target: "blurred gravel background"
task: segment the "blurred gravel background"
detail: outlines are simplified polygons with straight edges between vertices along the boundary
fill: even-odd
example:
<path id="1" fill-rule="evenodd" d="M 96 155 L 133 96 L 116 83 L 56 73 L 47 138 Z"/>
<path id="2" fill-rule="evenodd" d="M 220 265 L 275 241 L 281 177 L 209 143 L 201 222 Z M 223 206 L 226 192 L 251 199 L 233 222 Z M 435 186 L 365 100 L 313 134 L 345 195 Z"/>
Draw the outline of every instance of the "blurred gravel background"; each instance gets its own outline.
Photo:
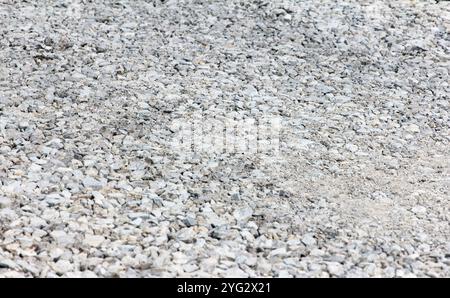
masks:
<path id="1" fill-rule="evenodd" d="M 121 1 L 28 1 L 0 0 L 0 277 L 134 277 L 138 276 L 185 277 L 283 277 L 450 276 L 449 132 L 450 6 L 449 1 L 347 1 L 326 0 L 304 1 L 204 1 Z M 220 154 L 175 152 L 170 144 L 173 138 L 172 122 L 177 119 L 187 119 L 196 112 L 215 118 L 258 119 L 267 115 L 283 119 L 279 154 Z"/>

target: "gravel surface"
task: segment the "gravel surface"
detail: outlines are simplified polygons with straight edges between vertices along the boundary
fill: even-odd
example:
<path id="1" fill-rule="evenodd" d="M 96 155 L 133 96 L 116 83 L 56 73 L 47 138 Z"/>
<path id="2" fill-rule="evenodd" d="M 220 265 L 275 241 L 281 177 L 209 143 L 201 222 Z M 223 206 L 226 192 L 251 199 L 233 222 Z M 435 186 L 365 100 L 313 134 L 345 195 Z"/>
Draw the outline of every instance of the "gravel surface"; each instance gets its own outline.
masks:
<path id="1" fill-rule="evenodd" d="M 192 0 L 178 1 L 108 0 L 98 1 L 31 1 L 0 0 L 0 277 L 262 277 L 450 277 L 449 130 L 450 2 L 420 1 L 253 0 L 245 1 Z M 191 123 L 197 114 L 204 124 L 216 119 L 282 119 L 278 139 L 260 146 L 256 153 L 175 148 L 176 123 Z"/>

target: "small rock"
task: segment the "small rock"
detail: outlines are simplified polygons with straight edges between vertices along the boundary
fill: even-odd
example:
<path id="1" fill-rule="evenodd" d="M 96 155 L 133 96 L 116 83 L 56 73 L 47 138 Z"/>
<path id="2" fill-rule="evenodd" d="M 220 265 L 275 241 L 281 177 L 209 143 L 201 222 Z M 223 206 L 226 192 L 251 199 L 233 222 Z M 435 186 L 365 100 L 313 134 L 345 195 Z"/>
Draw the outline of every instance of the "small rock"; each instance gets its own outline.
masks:
<path id="1" fill-rule="evenodd" d="M 347 150 L 353 153 L 357 151 L 358 151 L 358 146 L 357 146 L 353 144 L 346 144 L 345 147 Z"/>
<path id="2" fill-rule="evenodd" d="M 59 260 L 55 263 L 51 264 L 52 269 L 55 270 L 56 273 L 63 274 L 69 271 L 72 271 L 73 269 L 73 264 L 66 260 Z"/>
<path id="3" fill-rule="evenodd" d="M 253 214 L 253 210 L 249 207 L 243 207 L 245 208 L 241 208 L 234 211 L 233 215 L 238 222 L 245 222 L 249 220 L 252 216 Z"/>
<path id="4" fill-rule="evenodd" d="M 344 270 L 343 266 L 339 263 L 335 262 L 330 262 L 328 263 L 327 264 L 327 268 L 329 273 L 336 276 L 341 276 L 344 274 Z"/>
<path id="5" fill-rule="evenodd" d="M 173 254 L 173 262 L 176 264 L 186 264 L 189 260 L 189 259 L 186 255 L 181 252 L 176 252 L 174 253 Z"/>
<path id="6" fill-rule="evenodd" d="M 58 245 L 65 246 L 70 245 L 74 243 L 74 237 L 70 235 L 68 235 L 65 231 L 61 230 L 57 230 L 50 233 L 50 235 L 55 241 Z"/>
<path id="7" fill-rule="evenodd" d="M 237 191 L 235 194 L 234 192 L 231 196 L 231 199 L 236 200 L 240 200 L 240 195 Z"/>
<path id="8" fill-rule="evenodd" d="M 292 15 L 290 14 L 285 14 L 283 17 L 284 20 L 288 21 L 292 20 Z"/>
<path id="9" fill-rule="evenodd" d="M 280 270 L 278 274 L 278 277 L 281 278 L 291 278 L 293 277 L 289 272 L 288 270 Z"/>
<path id="10" fill-rule="evenodd" d="M 86 176 L 82 181 L 84 187 L 93 189 L 94 190 L 98 190 L 104 187 L 106 183 L 103 181 L 97 180 L 89 176 Z"/>
<path id="11" fill-rule="evenodd" d="M 29 122 L 24 121 L 19 123 L 19 128 L 21 129 L 25 129 L 29 127 L 30 126 Z"/>
<path id="12" fill-rule="evenodd" d="M 416 206 L 412 208 L 411 211 L 416 214 L 422 214 L 426 213 L 427 210 L 426 207 L 422 206 Z"/>
<path id="13" fill-rule="evenodd" d="M 313 234 L 305 234 L 302 238 L 301 240 L 306 246 L 311 247 L 309 246 L 314 246 L 316 243 L 316 241 L 314 237 L 313 238 Z"/>
<path id="14" fill-rule="evenodd" d="M 184 224 L 188 227 L 195 226 L 197 223 L 196 219 L 192 216 L 186 216 L 186 217 L 183 221 Z"/>
<path id="15" fill-rule="evenodd" d="M 185 242 L 193 242 L 194 239 L 196 234 L 193 228 L 183 228 L 177 235 L 177 239 L 178 239 Z"/>
<path id="16" fill-rule="evenodd" d="M 6 197 L 0 196 L 0 208 L 5 208 L 10 206 L 12 202 L 11 201 L 10 199 Z"/>
<path id="17" fill-rule="evenodd" d="M 410 124 L 407 128 L 407 131 L 411 133 L 419 133 L 420 131 L 420 127 L 418 125 L 414 124 Z"/>
<path id="18" fill-rule="evenodd" d="M 44 44 L 47 46 L 52 46 L 54 42 L 52 39 L 53 38 L 47 37 L 44 39 Z"/>
<path id="19" fill-rule="evenodd" d="M 6 259 L 0 259 L 0 269 L 2 268 L 13 269 L 18 267 L 18 265 L 14 262 L 12 260 Z"/>
<path id="20" fill-rule="evenodd" d="M 227 278 L 245 278 L 249 277 L 248 273 L 245 272 L 238 267 L 236 266 L 227 270 L 224 277 Z"/>
<path id="21" fill-rule="evenodd" d="M 64 250 L 58 247 L 54 247 L 56 248 L 51 249 L 49 253 L 49 256 L 54 260 L 58 259 L 60 257 L 64 254 Z"/>
<path id="22" fill-rule="evenodd" d="M 55 149 L 62 149 L 64 146 L 62 140 L 57 138 L 54 138 L 45 144 L 47 147 Z"/>
<path id="23" fill-rule="evenodd" d="M 83 243 L 84 244 L 93 247 L 99 247 L 105 240 L 105 238 L 103 236 L 99 235 L 86 235 L 84 240 Z"/>
<path id="24" fill-rule="evenodd" d="M 222 239 L 226 237 L 228 233 L 228 227 L 226 225 L 222 225 L 222 226 L 217 227 L 213 229 L 211 233 L 211 237 L 215 238 L 216 239 Z"/>
<path id="25" fill-rule="evenodd" d="M 32 217 L 30 220 L 30 226 L 32 227 L 39 228 L 47 225 L 47 223 L 44 219 L 37 217 Z"/>

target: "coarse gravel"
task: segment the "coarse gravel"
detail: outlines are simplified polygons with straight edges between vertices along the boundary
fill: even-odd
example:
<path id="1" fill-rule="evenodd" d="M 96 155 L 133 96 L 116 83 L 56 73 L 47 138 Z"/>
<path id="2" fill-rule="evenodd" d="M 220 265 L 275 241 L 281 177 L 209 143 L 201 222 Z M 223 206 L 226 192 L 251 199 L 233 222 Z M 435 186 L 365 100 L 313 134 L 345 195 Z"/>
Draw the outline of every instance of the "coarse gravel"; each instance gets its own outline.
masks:
<path id="1" fill-rule="evenodd" d="M 0 277 L 450 277 L 449 129 L 450 1 L 379 0 L 276 0 L 186 0 L 182 1 L 104 0 L 95 1 L 43 0 L 0 0 Z M 205 123 L 214 119 L 281 119 L 278 148 L 251 153 L 217 152 L 174 148 L 174 123 L 189 122 L 200 114 Z"/>

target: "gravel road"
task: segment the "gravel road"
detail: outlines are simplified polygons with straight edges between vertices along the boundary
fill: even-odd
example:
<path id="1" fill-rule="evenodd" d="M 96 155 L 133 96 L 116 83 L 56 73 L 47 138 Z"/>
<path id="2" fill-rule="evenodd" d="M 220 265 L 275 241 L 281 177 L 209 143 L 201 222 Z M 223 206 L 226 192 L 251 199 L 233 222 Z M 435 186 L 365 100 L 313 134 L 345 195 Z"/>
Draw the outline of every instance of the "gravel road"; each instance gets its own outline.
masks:
<path id="1" fill-rule="evenodd" d="M 171 0 L 31 1 L 0 0 L 0 277 L 450 277 L 450 148 L 449 143 L 450 1 L 409 0 L 386 1 L 286 0 L 273 1 L 257 0 Z M 234 120 L 236 133 L 231 135 L 224 148 L 202 146 L 209 131 L 195 127 Z M 249 138 L 255 130 L 251 120 L 258 124 L 257 139 Z M 267 139 L 258 133 L 266 127 Z M 182 135 L 184 126 L 193 135 Z M 236 136 L 250 126 L 250 133 Z"/>

